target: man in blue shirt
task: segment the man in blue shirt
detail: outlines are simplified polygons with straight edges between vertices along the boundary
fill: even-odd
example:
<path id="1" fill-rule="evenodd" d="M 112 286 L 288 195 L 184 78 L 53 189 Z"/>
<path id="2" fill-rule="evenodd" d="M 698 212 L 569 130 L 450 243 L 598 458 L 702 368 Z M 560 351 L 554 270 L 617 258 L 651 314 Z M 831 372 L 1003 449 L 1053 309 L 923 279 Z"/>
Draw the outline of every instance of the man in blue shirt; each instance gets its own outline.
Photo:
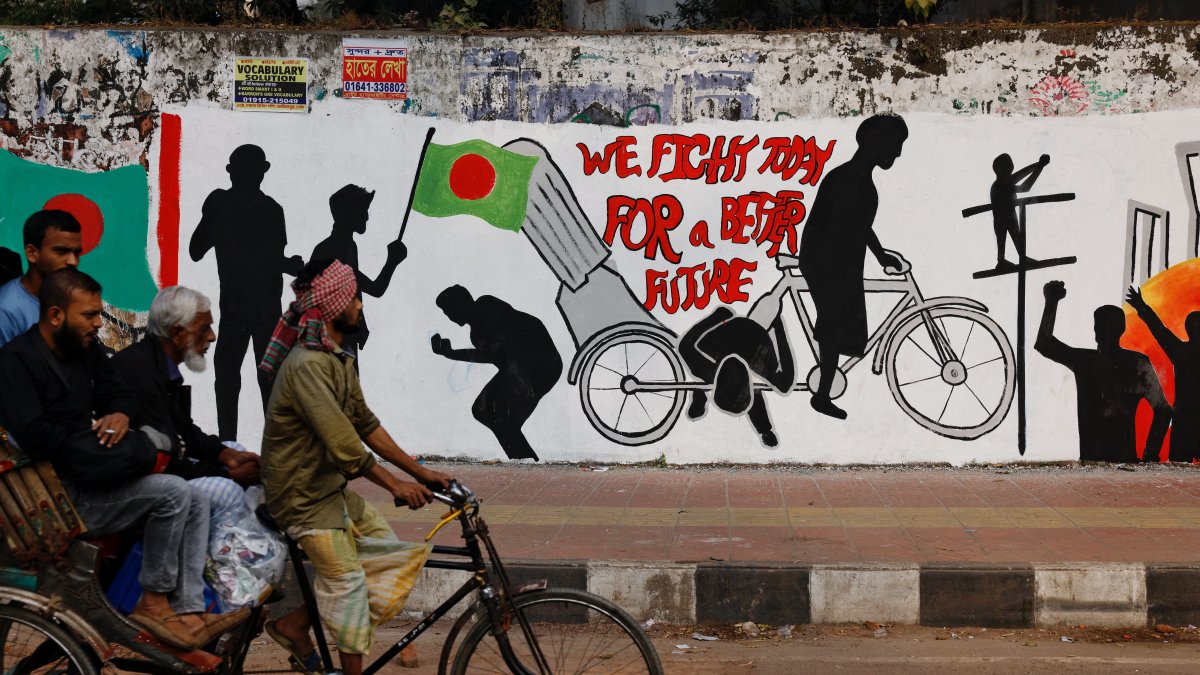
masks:
<path id="1" fill-rule="evenodd" d="M 0 348 L 38 322 L 40 304 L 37 299 L 43 279 L 50 274 L 65 267 L 76 268 L 82 255 L 81 226 L 74 216 L 62 210 L 43 210 L 33 214 L 25 222 L 23 232 L 25 255 L 28 265 L 27 273 L 0 286 Z"/>

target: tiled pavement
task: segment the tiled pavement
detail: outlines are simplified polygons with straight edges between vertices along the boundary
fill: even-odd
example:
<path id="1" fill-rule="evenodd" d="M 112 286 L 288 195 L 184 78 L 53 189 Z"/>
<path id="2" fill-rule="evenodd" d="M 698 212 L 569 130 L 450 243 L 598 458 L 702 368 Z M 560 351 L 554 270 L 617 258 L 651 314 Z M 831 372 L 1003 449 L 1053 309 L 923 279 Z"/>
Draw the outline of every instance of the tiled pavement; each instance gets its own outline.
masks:
<path id="1" fill-rule="evenodd" d="M 1106 467 L 913 469 L 658 469 L 614 466 L 604 473 L 560 466 L 454 464 L 443 466 L 484 498 L 483 514 L 505 559 L 564 560 L 835 563 L 1200 562 L 1200 469 L 1180 466 L 1137 467 L 1135 472 Z M 384 492 L 362 480 L 353 486 L 384 511 L 402 539 L 422 539 L 445 509 L 437 505 L 415 512 L 393 507 Z M 449 527 L 435 541 L 453 545 L 456 533 Z"/>

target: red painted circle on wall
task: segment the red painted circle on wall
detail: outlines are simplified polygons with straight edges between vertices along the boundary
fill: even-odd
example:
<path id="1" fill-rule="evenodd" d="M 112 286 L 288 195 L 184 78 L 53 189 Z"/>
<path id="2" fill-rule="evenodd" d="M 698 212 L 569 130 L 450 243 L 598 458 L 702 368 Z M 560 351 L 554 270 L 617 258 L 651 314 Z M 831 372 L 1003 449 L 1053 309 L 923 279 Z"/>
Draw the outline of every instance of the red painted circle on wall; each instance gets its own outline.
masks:
<path id="1" fill-rule="evenodd" d="M 70 213 L 79 221 L 81 228 L 83 254 L 87 254 L 98 246 L 103 235 L 104 227 L 103 213 L 97 204 L 83 195 L 71 193 L 57 195 L 47 201 L 43 208 L 49 210 L 62 210 Z"/>
<path id="2" fill-rule="evenodd" d="M 488 196 L 493 190 L 496 184 L 496 170 L 490 161 L 478 154 L 470 153 L 459 157 L 452 165 L 449 176 L 449 185 L 455 195 L 464 200 L 477 200 Z"/>

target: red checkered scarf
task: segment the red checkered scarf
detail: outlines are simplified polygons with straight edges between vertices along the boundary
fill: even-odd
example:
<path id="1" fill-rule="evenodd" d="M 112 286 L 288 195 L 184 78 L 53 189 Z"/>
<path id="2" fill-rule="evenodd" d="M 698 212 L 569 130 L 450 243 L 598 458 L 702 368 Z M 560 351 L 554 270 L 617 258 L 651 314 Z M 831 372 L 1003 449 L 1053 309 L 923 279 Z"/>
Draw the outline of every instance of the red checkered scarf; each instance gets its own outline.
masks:
<path id="1" fill-rule="evenodd" d="M 282 316 L 273 333 L 263 358 L 258 368 L 272 378 L 297 341 L 308 349 L 333 351 L 339 347 L 329 339 L 325 327 L 326 321 L 338 317 L 357 295 L 356 275 L 353 268 L 338 261 L 335 261 L 309 284 L 292 283 L 297 298 Z"/>

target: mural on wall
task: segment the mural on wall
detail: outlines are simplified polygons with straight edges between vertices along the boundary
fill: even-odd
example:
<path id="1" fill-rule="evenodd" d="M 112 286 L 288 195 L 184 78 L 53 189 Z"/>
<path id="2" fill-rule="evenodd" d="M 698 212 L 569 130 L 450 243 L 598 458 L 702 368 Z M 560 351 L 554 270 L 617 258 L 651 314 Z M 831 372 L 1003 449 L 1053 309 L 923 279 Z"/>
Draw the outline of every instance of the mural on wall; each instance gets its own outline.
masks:
<path id="1" fill-rule="evenodd" d="M 142 166 L 128 166 L 107 171 L 89 172 L 44 165 L 20 158 L 5 150 L 0 150 L 0 184 L 21 187 L 0 192 L 0 243 L 17 256 L 15 261 L 8 255 L 8 266 L 15 262 L 18 276 L 23 268 L 23 255 L 15 252 L 24 250 L 22 230 L 26 217 L 42 208 L 69 211 L 81 224 L 84 256 L 79 264 L 82 270 L 92 273 L 107 269 L 122 268 L 121 275 L 104 275 L 106 328 L 101 337 L 108 347 L 121 348 L 144 334 L 144 315 L 157 290 L 145 253 L 148 232 L 149 192 L 147 173 Z"/>
<path id="2" fill-rule="evenodd" d="M 449 319 L 460 326 L 470 326 L 471 349 L 455 349 L 449 340 L 436 333 L 430 338 L 433 354 L 452 360 L 493 365 L 499 371 L 483 388 L 471 407 L 472 417 L 492 432 L 509 459 L 540 459 L 522 432 L 522 427 L 535 410 L 539 402 L 557 382 L 562 372 L 562 361 L 544 324 L 535 317 L 515 309 L 503 300 L 487 295 L 474 298 L 466 288 L 456 285 L 443 290 L 436 298 L 436 304 Z"/>
<path id="3" fill-rule="evenodd" d="M 335 259 L 353 268 L 356 274 L 359 296 L 368 295 L 380 299 L 387 290 L 397 267 L 407 256 L 407 249 L 399 238 L 386 245 L 387 257 L 379 274 L 373 279 L 362 272 L 359 266 L 359 250 L 353 236 L 366 233 L 370 206 L 376 194 L 352 183 L 341 188 L 329 198 L 329 206 L 334 221 L 330 235 L 315 246 L 308 261 L 330 258 Z M 361 366 L 361 350 L 370 335 L 365 309 L 360 317 L 360 329 L 354 334 L 346 337 L 347 343 L 342 345 L 358 357 L 355 362 L 356 368 Z"/>
<path id="4" fill-rule="evenodd" d="M 218 338 L 214 354 L 215 388 L 219 435 L 227 439 L 237 438 L 242 366 L 247 348 L 252 345 L 255 364 L 260 362 L 280 315 L 284 274 L 296 275 L 304 265 L 300 256 L 285 257 L 287 237 L 283 211 L 279 204 L 259 188 L 271 165 L 261 147 L 247 143 L 233 150 L 225 167 L 232 187 L 214 189 L 205 200 L 199 223 L 191 236 L 189 250 L 192 261 L 201 261 L 211 249 L 215 252 L 220 283 Z M 260 371 L 257 379 L 264 411 L 270 394 L 270 380 Z"/>
<path id="5" fill-rule="evenodd" d="M 847 413 L 832 402 L 831 395 L 841 356 L 860 357 L 865 355 L 868 338 L 864 280 L 864 260 L 869 249 L 883 270 L 899 275 L 903 264 L 899 255 L 884 248 L 873 228 L 880 201 L 872 176 L 875 169 L 889 170 L 901 154 L 909 130 L 902 118 L 894 115 L 878 115 L 861 122 L 856 133 L 857 148 L 848 161 L 831 171 L 820 187 L 804 230 L 800 246 L 800 269 L 806 279 L 817 315 L 813 333 L 819 345 L 819 376 L 810 401 L 813 410 L 838 419 L 846 419 Z"/>
<path id="6" fill-rule="evenodd" d="M 1193 338 L 1185 325 L 1191 291 L 1177 284 L 1196 254 L 1196 190 L 1184 178 L 1191 237 L 1171 236 L 1170 207 L 1181 198 L 1171 154 L 1190 175 L 1199 152 L 1178 137 L 1199 120 L 1190 92 L 1163 94 L 1127 64 L 1158 56 L 1180 71 L 1167 41 L 1126 47 L 1046 52 L 1044 35 L 999 60 L 1015 74 L 992 87 L 946 52 L 923 66 L 873 52 L 854 68 L 808 44 L 813 72 L 777 63 L 773 43 L 716 50 L 683 37 L 630 59 L 606 45 L 628 38 L 584 36 L 574 52 L 551 40 L 534 50 L 488 41 L 467 51 L 427 37 L 422 50 L 449 65 L 435 76 L 415 60 L 413 100 L 401 109 L 325 96 L 331 83 L 315 77 L 308 116 L 242 115 L 218 108 L 229 98 L 211 56 L 225 47 L 199 50 L 186 75 L 153 52 L 179 35 L 79 32 L 73 42 L 40 32 L 41 61 L 23 39 L 0 69 L 0 145 L 37 164 L 90 169 L 89 177 L 139 169 L 142 215 L 115 220 L 103 203 L 103 238 L 84 263 L 110 289 L 141 276 L 148 303 L 156 285 L 180 281 L 219 299 L 216 372 L 196 376 L 197 415 L 227 437 L 254 438 L 262 420 L 257 405 L 239 405 L 240 388 L 280 312 L 283 284 L 302 264 L 296 253 L 343 259 L 356 269 L 375 335 L 362 377 L 371 406 L 396 422 L 405 446 L 424 454 L 605 461 L 997 461 L 1029 459 L 1196 457 L 1177 418 L 1162 440 L 1171 401 L 1182 411 L 1192 405 L 1179 357 Z M 1127 308 L 1121 333 L 1110 308 L 1102 325 L 1066 308 L 1047 329 L 1054 345 L 1099 343 L 1086 359 L 1116 359 L 1143 379 L 1091 381 L 1081 366 L 1073 379 L 1025 342 L 1025 272 L 1075 261 L 1074 253 L 1082 263 L 1058 270 L 1071 288 L 1071 307 L 1117 303 L 1126 284 L 1136 283 L 1165 329 L 1152 329 Z M 280 38 L 292 53 L 310 55 L 317 73 L 340 52 L 313 35 Z M 21 250 L 11 225 L 28 214 L 0 215 L 0 245 Z M 1098 114 L 1155 109 L 1156 99 L 1177 110 L 1125 119 Z M 0 188 L 0 200 L 24 197 L 24 173 Z M 122 235 L 134 242 L 117 260 L 98 257 Z M 67 62 L 75 51 L 97 54 L 95 68 Z M 139 330 L 138 303 L 128 303 L 127 333 Z M 991 233 L 965 221 L 991 211 Z M 1092 443 L 1119 426 L 1122 445 Z M 1112 394 L 1121 404 L 1100 408 L 1083 403 Z M 1143 358 L 1145 354 L 1162 384 L 1155 395 Z M 894 100 L 904 117 L 873 115 Z M 403 212 L 400 234 L 367 221 L 394 223 Z M 820 95 L 797 95 L 792 76 Z M 1036 203 L 1037 227 L 1027 228 L 1026 209 Z M 192 242 L 187 257 L 174 248 L 183 236 Z"/>
<path id="7" fill-rule="evenodd" d="M 1150 359 L 1144 355 L 1121 347 L 1121 341 L 1126 328 L 1125 311 L 1114 305 L 1103 305 L 1094 311 L 1095 349 L 1071 347 L 1054 336 L 1059 304 L 1068 294 L 1063 281 L 1051 281 L 1044 285 L 1045 306 L 1035 346 L 1040 354 L 1070 369 L 1076 380 L 1080 460 L 1137 463 L 1140 457 L 1154 457 L 1161 444 L 1173 416 Z M 1145 399 L 1153 410 L 1153 421 L 1143 449 L 1138 450 L 1135 429 L 1135 417 L 1139 404 Z"/>

